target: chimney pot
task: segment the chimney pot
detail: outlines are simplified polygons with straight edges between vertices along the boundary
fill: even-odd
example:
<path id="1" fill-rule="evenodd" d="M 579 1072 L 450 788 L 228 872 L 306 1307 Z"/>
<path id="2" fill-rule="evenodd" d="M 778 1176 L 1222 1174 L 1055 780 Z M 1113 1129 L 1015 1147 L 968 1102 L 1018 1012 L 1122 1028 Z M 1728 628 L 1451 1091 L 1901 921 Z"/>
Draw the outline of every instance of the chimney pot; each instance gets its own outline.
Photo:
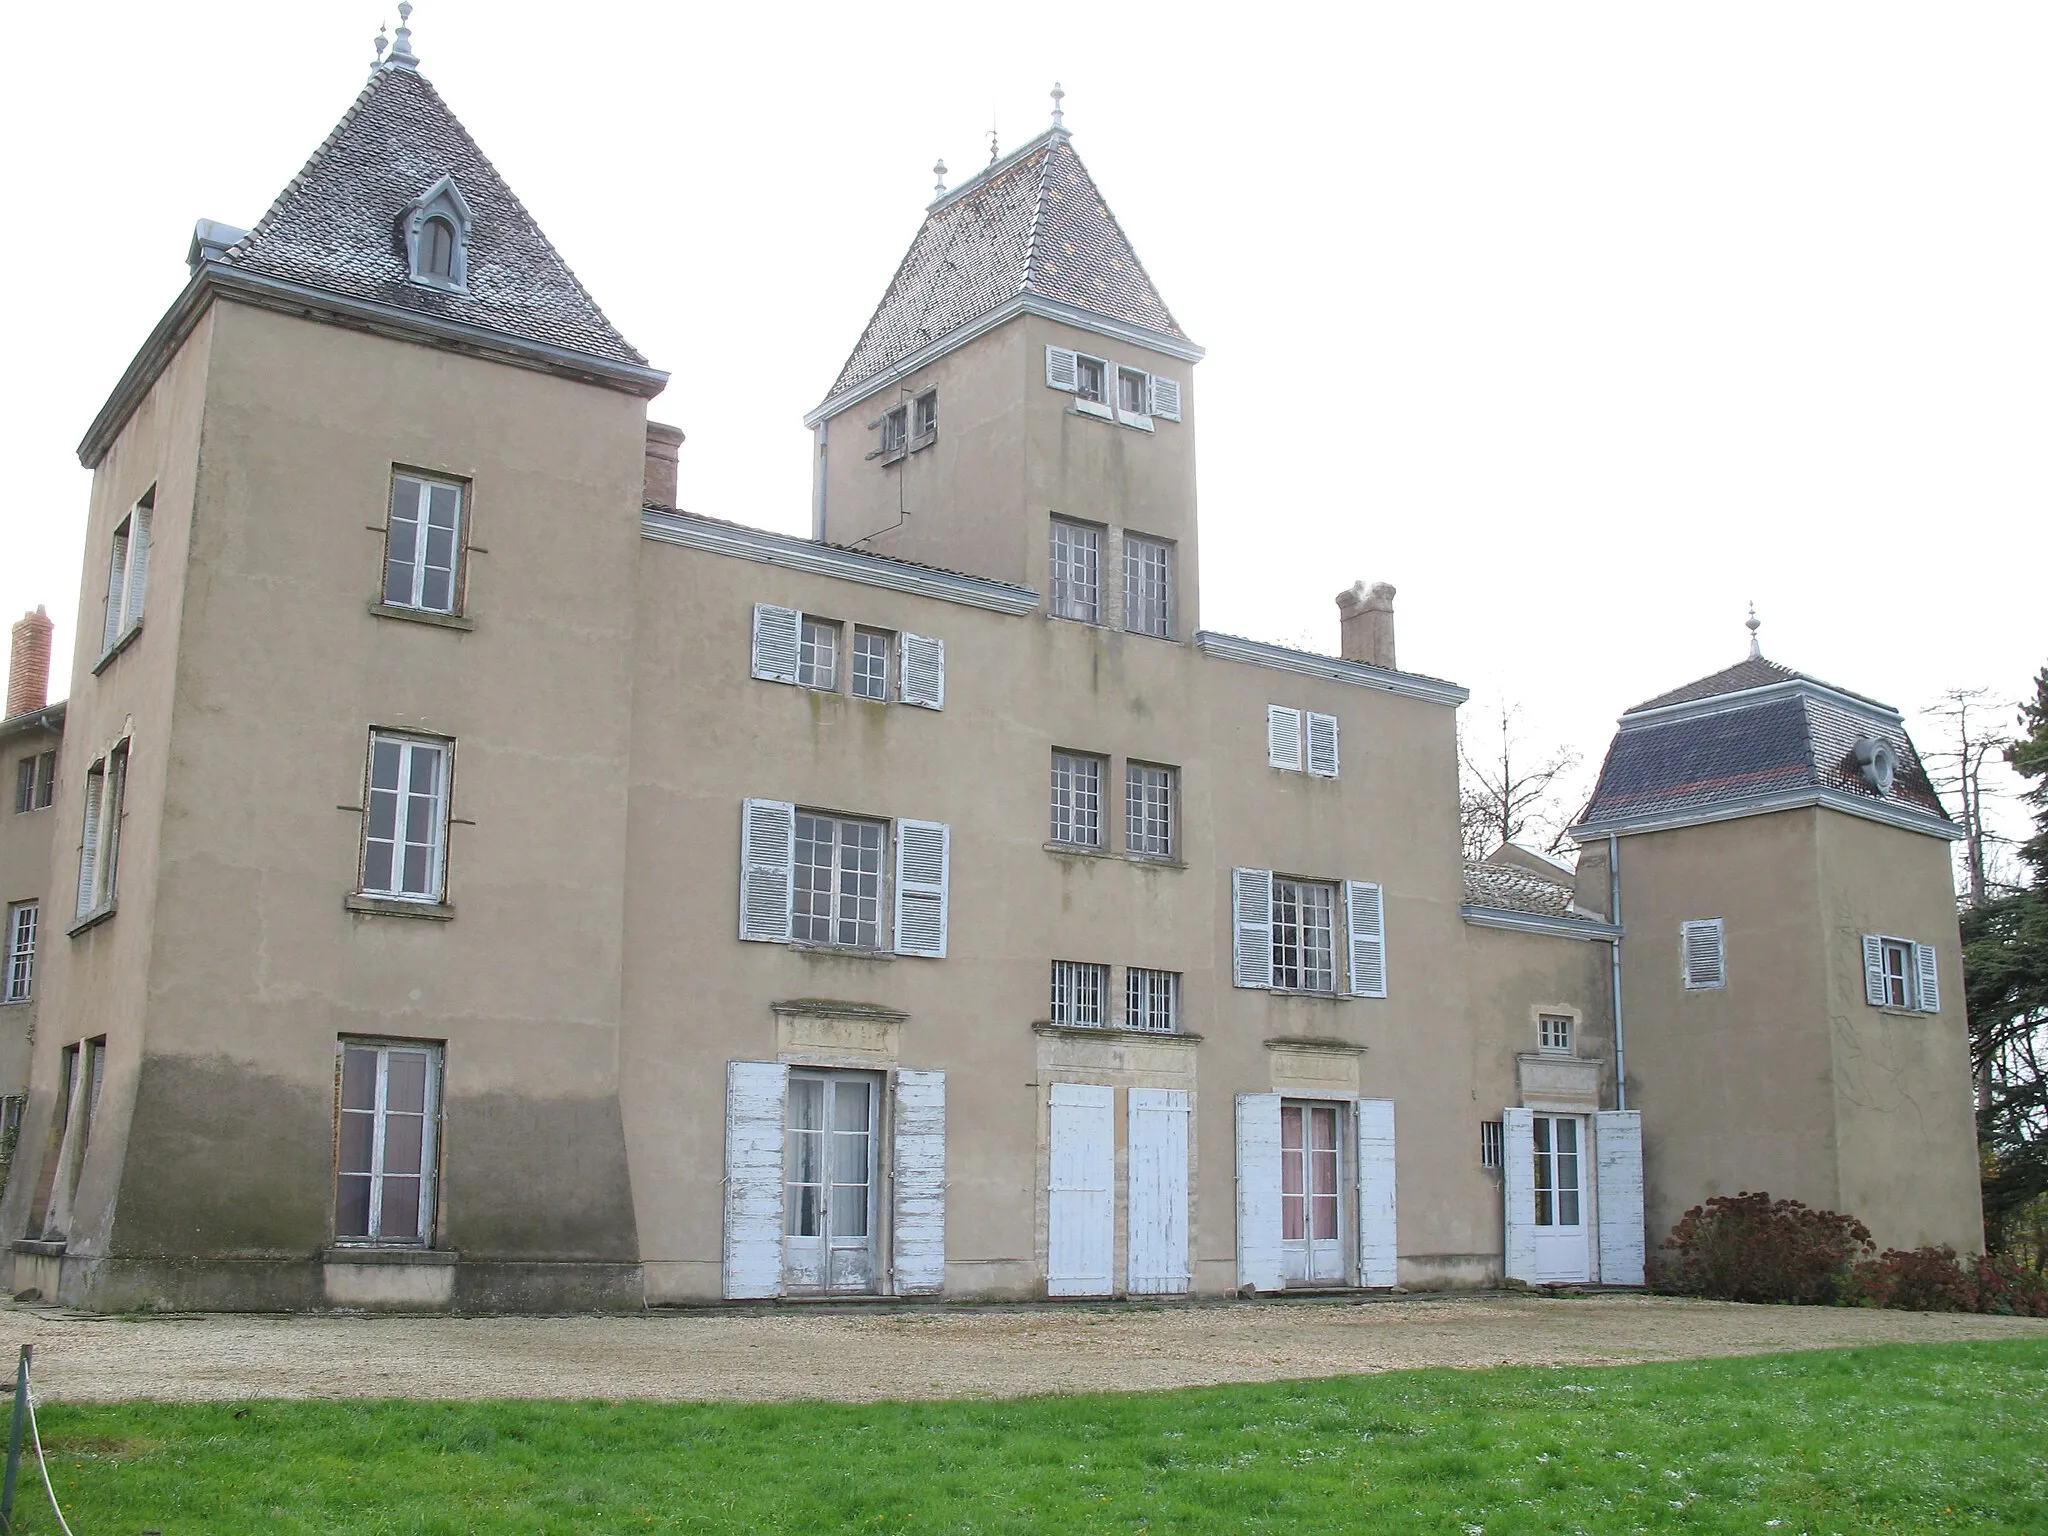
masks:
<path id="1" fill-rule="evenodd" d="M 649 420 L 646 425 L 644 497 L 647 504 L 670 509 L 676 507 L 679 450 L 686 437 L 680 428 Z"/>
<path id="2" fill-rule="evenodd" d="M 11 717 L 41 709 L 47 702 L 54 625 L 40 604 L 34 612 L 26 615 L 14 624 L 12 632 L 5 715 Z"/>
<path id="3" fill-rule="evenodd" d="M 1396 669 L 1393 601 L 1397 590 L 1389 583 L 1379 582 L 1368 588 L 1362 580 L 1335 597 L 1340 614 L 1341 652 L 1343 658 L 1391 670 Z"/>

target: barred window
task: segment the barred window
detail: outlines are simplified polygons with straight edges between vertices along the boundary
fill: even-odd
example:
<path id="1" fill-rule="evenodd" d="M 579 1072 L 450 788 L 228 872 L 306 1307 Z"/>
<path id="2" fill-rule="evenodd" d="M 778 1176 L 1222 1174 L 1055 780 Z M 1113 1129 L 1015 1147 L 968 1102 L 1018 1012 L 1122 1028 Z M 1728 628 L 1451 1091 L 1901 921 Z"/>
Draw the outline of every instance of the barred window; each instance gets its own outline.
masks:
<path id="1" fill-rule="evenodd" d="M 1487 1121 L 1481 1123 L 1480 1152 L 1482 1167 L 1493 1169 L 1502 1168 L 1504 1157 L 1504 1126 L 1502 1121 Z"/>
<path id="2" fill-rule="evenodd" d="M 1106 1003 L 1108 991 L 1108 966 L 1099 964 L 1056 960 L 1051 965 L 1049 1016 L 1053 1023 L 1098 1027 L 1107 1024 Z"/>
<path id="3" fill-rule="evenodd" d="M 1158 1032 L 1176 1032 L 1179 1027 L 1179 1000 L 1180 974 L 1168 971 L 1131 967 L 1126 972 L 1126 1024 L 1128 1028 Z"/>
<path id="4" fill-rule="evenodd" d="M 1171 546 L 1162 541 L 1127 534 L 1124 541 L 1125 606 L 1125 627 L 1129 632 L 1164 637 L 1170 634 L 1171 616 Z"/>
<path id="5" fill-rule="evenodd" d="M 796 817 L 792 936 L 796 941 L 868 949 L 880 948 L 881 873 L 886 829 L 882 823 L 799 812 Z"/>
<path id="6" fill-rule="evenodd" d="M 802 620 L 798 675 L 800 685 L 833 692 L 837 685 L 837 652 L 840 627 L 836 622 L 818 619 L 805 615 Z"/>
<path id="7" fill-rule="evenodd" d="M 1051 840 L 1095 848 L 1102 845 L 1101 795 L 1103 763 L 1101 758 L 1056 750 L 1051 757 Z"/>
<path id="8" fill-rule="evenodd" d="M 1327 993 L 1335 991 L 1334 942 L 1335 886 L 1327 884 L 1275 877 L 1272 882 L 1272 915 L 1273 988 Z"/>
<path id="9" fill-rule="evenodd" d="M 1169 858 L 1174 855 L 1174 830 L 1177 773 L 1173 768 L 1134 763 L 1127 764 L 1126 800 L 1126 852 L 1151 857 Z"/>
<path id="10" fill-rule="evenodd" d="M 1053 614 L 1058 617 L 1100 622 L 1100 529 L 1055 518 L 1051 524 L 1051 554 L 1050 573 Z"/>

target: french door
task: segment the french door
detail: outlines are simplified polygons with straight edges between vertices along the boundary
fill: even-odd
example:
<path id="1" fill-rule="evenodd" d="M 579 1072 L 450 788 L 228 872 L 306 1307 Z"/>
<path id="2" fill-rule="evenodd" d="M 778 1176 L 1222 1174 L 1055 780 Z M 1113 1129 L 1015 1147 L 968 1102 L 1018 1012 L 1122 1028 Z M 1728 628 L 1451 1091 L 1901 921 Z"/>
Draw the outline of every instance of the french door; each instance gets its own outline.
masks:
<path id="1" fill-rule="evenodd" d="M 870 1074 L 793 1070 L 788 1074 L 784 1178 L 784 1290 L 793 1293 L 865 1293 L 877 1289 L 877 1117 L 880 1081 Z"/>
<path id="2" fill-rule="evenodd" d="M 1290 1284 L 1340 1284 L 1346 1279 L 1341 1184 L 1340 1106 L 1283 1100 L 1281 1107 L 1281 1228 L 1284 1279 Z"/>
<path id="3" fill-rule="evenodd" d="M 1587 1280 L 1590 1272 L 1584 1194 L 1584 1118 L 1580 1116 L 1537 1114 L 1532 1117 L 1534 1167 L 1533 1180 L 1536 1279 L 1543 1282 Z"/>

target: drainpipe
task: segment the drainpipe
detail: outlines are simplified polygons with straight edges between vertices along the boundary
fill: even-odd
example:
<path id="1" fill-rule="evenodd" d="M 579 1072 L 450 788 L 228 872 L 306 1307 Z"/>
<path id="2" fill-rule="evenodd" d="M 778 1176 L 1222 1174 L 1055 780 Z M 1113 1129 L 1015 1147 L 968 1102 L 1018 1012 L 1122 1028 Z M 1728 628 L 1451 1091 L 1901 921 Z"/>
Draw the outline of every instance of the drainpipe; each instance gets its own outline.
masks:
<path id="1" fill-rule="evenodd" d="M 1613 1032 L 1616 1067 L 1616 1110 L 1627 1110 L 1620 943 L 1622 937 L 1618 934 L 1610 939 Z M 1618 836 L 1610 831 L 1609 840 L 1610 902 L 1609 921 L 1619 928 L 1621 924 Z"/>

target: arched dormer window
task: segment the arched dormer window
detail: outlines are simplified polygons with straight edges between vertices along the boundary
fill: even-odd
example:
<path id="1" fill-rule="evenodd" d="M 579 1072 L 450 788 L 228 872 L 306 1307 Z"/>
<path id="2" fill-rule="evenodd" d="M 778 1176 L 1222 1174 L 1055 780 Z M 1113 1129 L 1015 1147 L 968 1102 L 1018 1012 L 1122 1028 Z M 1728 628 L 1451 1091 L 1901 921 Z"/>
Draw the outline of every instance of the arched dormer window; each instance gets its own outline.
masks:
<path id="1" fill-rule="evenodd" d="M 411 280 L 426 286 L 455 291 L 467 289 L 467 248 L 472 219 L 467 201 L 451 179 L 444 177 L 407 207 L 399 222 Z"/>

